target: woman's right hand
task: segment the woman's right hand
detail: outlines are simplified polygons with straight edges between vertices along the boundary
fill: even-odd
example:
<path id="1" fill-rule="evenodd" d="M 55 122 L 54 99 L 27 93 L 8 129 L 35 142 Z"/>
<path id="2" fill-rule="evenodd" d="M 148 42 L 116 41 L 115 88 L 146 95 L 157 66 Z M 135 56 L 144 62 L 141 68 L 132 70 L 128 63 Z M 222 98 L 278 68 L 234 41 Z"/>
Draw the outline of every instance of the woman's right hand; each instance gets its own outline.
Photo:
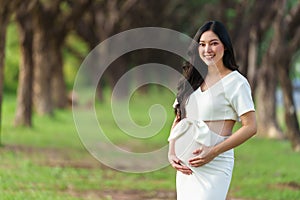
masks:
<path id="1" fill-rule="evenodd" d="M 190 175 L 192 174 L 192 170 L 186 166 L 182 164 L 180 160 L 178 159 L 176 155 L 168 155 L 168 158 L 170 163 L 172 167 L 179 171 L 183 173 L 183 174 Z"/>

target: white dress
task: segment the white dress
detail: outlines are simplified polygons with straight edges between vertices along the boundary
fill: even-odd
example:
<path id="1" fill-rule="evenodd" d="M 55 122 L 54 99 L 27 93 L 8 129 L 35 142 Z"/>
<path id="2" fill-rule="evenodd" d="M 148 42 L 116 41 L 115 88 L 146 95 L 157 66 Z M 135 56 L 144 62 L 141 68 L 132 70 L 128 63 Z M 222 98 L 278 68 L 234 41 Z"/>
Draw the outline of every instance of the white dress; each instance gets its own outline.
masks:
<path id="1" fill-rule="evenodd" d="M 181 120 L 171 131 L 168 141 L 175 140 L 175 151 L 177 156 L 184 164 L 188 165 L 187 160 L 193 156 L 192 152 L 203 145 L 208 146 L 214 146 L 228 138 L 215 133 L 208 128 L 204 121 L 225 120 L 233 120 L 238 121 L 240 116 L 245 113 L 254 110 L 254 106 L 251 94 L 251 90 L 248 81 L 237 71 L 233 71 L 227 75 L 203 93 L 200 88 L 191 94 L 186 104 L 186 118 Z M 192 175 L 186 175 L 180 172 L 176 173 L 176 182 L 177 200 L 225 200 L 230 184 L 234 162 L 234 155 L 233 148 L 219 155 L 210 162 L 200 167 L 193 167 L 189 166 L 193 171 Z M 175 101 L 174 106 L 178 103 Z"/>

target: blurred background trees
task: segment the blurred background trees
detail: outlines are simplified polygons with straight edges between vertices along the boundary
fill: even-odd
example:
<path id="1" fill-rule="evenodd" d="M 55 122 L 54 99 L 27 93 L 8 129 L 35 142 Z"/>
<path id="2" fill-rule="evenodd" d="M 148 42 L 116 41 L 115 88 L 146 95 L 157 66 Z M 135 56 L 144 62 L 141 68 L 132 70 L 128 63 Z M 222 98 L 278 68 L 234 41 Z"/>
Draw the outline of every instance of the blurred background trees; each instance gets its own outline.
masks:
<path id="1" fill-rule="evenodd" d="M 34 109 L 36 113 L 43 115 L 51 115 L 54 109 L 63 109 L 68 107 L 68 95 L 71 91 L 76 72 L 84 58 L 96 45 L 113 35 L 132 28 L 151 26 L 170 28 L 193 37 L 198 28 L 207 20 L 218 20 L 223 22 L 228 28 L 231 35 L 241 73 L 247 77 L 252 87 L 256 105 L 259 125 L 258 134 L 265 137 L 290 139 L 293 149 L 300 151 L 300 135 L 296 101 L 293 97 L 294 88 L 293 84 L 294 80 L 299 79 L 299 59 L 300 37 L 300 2 L 296 0 L 272 0 L 268 1 L 250 0 L 193 0 L 189 1 L 177 0 L 154 1 L 142 0 L 36 0 L 29 1 L 12 0 L 0 0 L 1 5 L 0 12 L 0 105 L 3 93 L 12 92 L 17 94 L 15 125 L 32 126 L 32 114 Z M 104 87 L 112 88 L 116 82 L 127 70 L 137 65 L 155 61 L 160 63 L 167 64 L 180 71 L 180 59 L 158 50 L 143 50 L 130 55 L 125 55 L 116 60 L 108 69 L 104 80 L 100 83 L 97 91 L 99 100 L 103 100 L 103 91 Z M 280 87 L 282 92 L 285 124 L 286 128 L 282 129 L 278 121 L 276 95 Z"/>

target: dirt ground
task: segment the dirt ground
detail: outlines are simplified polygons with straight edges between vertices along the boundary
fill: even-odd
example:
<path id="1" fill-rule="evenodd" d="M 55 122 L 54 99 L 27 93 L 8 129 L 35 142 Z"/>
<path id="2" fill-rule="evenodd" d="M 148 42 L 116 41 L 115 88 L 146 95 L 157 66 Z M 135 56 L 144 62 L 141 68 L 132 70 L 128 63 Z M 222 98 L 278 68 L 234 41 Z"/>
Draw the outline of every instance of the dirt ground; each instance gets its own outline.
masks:
<path id="1" fill-rule="evenodd" d="M 82 192 L 79 194 L 75 192 L 70 191 L 70 194 L 74 196 L 80 197 L 86 199 L 103 199 L 124 200 L 175 200 L 175 193 L 170 191 L 166 191 L 148 192 L 130 190 L 128 191 L 123 191 L 107 190 L 105 191 L 86 191 L 82 193 Z"/>

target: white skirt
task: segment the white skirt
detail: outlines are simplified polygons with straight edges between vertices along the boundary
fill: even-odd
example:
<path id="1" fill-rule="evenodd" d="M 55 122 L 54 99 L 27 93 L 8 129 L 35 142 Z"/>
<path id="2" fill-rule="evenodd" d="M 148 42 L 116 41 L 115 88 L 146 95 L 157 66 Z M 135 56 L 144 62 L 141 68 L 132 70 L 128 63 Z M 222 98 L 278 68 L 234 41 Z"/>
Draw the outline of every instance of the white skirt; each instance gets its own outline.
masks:
<path id="1" fill-rule="evenodd" d="M 223 153 L 218 156 L 210 162 L 200 167 L 190 175 L 186 175 L 178 171 L 176 175 L 176 180 L 177 200 L 225 200 L 227 195 L 228 190 L 230 185 L 234 163 L 234 153 L 232 149 L 228 151 Z"/>
<path id="2" fill-rule="evenodd" d="M 203 121 L 197 121 L 184 118 L 172 130 L 168 140 L 175 140 L 175 153 L 178 158 L 193 171 L 192 175 L 186 175 L 180 172 L 177 172 L 176 179 L 177 200 L 225 200 L 226 198 L 231 180 L 234 163 L 234 153 L 233 149 L 227 151 L 219 155 L 210 162 L 200 167 L 192 167 L 188 165 L 188 160 L 195 156 L 192 152 L 203 145 L 208 146 L 213 146 L 227 139 L 227 137 L 221 136 L 211 131 Z"/>

